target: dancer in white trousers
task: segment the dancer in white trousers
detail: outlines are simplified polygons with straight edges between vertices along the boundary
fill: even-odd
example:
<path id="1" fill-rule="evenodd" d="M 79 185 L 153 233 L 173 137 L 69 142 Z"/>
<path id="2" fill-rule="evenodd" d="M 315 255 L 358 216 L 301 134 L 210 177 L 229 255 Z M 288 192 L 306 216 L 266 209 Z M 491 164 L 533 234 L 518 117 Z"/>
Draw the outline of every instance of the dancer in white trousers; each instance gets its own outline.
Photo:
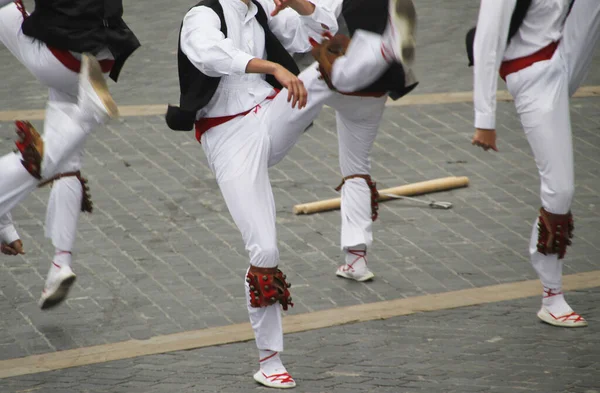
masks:
<path id="1" fill-rule="evenodd" d="M 121 0 L 109 0 L 110 8 L 104 11 L 105 0 L 72 0 L 39 5 L 40 0 L 36 1 L 36 7 L 30 16 L 25 10 L 22 1 L 19 0 L 0 9 L 0 40 L 22 65 L 30 71 L 36 79 L 49 88 L 49 95 L 44 126 L 44 138 L 52 141 L 61 139 L 64 132 L 65 124 L 79 122 L 79 128 L 92 129 L 105 120 L 90 122 L 77 106 L 81 52 L 90 51 L 99 59 L 100 73 L 109 73 L 116 80 L 124 61 L 140 44 L 121 19 L 122 11 Z M 57 305 L 64 299 L 75 279 L 75 275 L 71 269 L 72 251 L 76 235 L 77 223 L 80 211 L 92 211 L 84 180 L 80 175 L 83 147 L 83 142 L 74 147 L 69 155 L 61 160 L 54 176 L 48 178 L 46 174 L 36 174 L 43 183 L 53 183 L 47 209 L 45 232 L 55 248 L 55 255 L 51 263 L 45 285 L 39 303 L 43 310 Z M 22 251 L 22 244 L 14 227 L 6 225 L 6 216 L 2 234 L 7 244 L 14 244 L 17 249 L 5 245 L 4 249 L 11 255 Z M 18 195 L 21 189 L 25 190 L 35 183 L 31 180 L 12 190 L 12 194 Z M 45 162 L 45 171 L 50 163 Z"/>
<path id="2" fill-rule="evenodd" d="M 340 90 L 336 83 L 340 83 L 334 74 L 332 84 L 338 92 L 327 101 L 328 105 L 336 110 L 336 123 L 339 146 L 339 159 L 343 182 L 336 189 L 341 192 L 341 247 L 344 254 L 344 262 L 336 271 L 337 276 L 362 282 L 372 279 L 375 275 L 367 266 L 367 251 L 371 246 L 373 241 L 372 226 L 377 217 L 377 201 L 378 195 L 375 184 L 370 175 L 370 153 L 377 134 L 388 97 L 400 98 L 416 87 L 417 83 L 411 70 L 398 63 L 389 66 L 385 73 L 369 86 L 357 91 Z M 337 17 L 343 16 L 352 38 L 356 33 L 375 38 L 384 31 L 388 14 L 389 0 L 335 0 L 326 2 L 334 11 Z M 405 2 L 405 6 L 416 22 L 416 15 L 412 2 Z"/>
<path id="3" fill-rule="evenodd" d="M 172 129 L 190 130 L 195 122 L 196 132 L 232 217 L 241 233 L 250 257 L 250 267 L 246 274 L 247 305 L 259 352 L 260 370 L 253 376 L 256 381 L 269 387 L 288 388 L 297 385 L 280 360 L 279 352 L 283 350 L 283 335 L 280 304 L 285 309 L 292 304 L 285 276 L 278 268 L 279 262 L 275 222 L 275 205 L 267 168 L 282 160 L 320 111 L 325 101 L 335 94 L 323 81 L 316 67 L 310 67 L 297 77 L 282 65 L 298 70 L 288 52 L 305 52 L 311 49 L 308 38 L 317 39 L 324 31 L 335 32 L 337 25 L 335 17 L 329 9 L 302 0 L 276 1 L 274 5 L 270 0 L 222 0 L 201 2 L 187 13 L 182 24 L 179 49 L 180 107 L 169 107 L 167 122 Z M 384 72 L 395 57 L 400 59 L 404 44 L 411 41 L 403 38 L 400 32 L 405 31 L 402 18 L 393 18 L 394 22 L 385 35 L 355 41 L 347 55 L 349 61 L 345 74 L 352 83 L 368 74 L 372 79 L 363 80 L 365 87 Z M 279 84 L 283 89 L 279 93 L 273 88 Z"/>
<path id="4" fill-rule="evenodd" d="M 54 130 L 40 137 L 31 126 L 19 121 L 21 136 L 19 143 L 29 138 L 29 143 L 23 145 L 22 152 L 11 153 L 0 157 L 0 240 L 3 254 L 12 255 L 24 253 L 18 235 L 11 218 L 10 211 L 40 185 L 40 179 L 49 179 L 60 173 L 60 169 L 65 161 L 70 159 L 97 126 L 118 115 L 117 108 L 109 93 L 98 60 L 85 54 L 82 59 L 82 70 L 79 76 L 78 99 L 77 104 L 65 104 L 58 107 L 49 123 L 54 125 Z M 39 153 L 39 161 L 29 157 L 32 152 Z M 28 168 L 39 168 L 39 174 L 33 171 Z M 49 130 L 48 124 L 45 129 Z"/>
<path id="5" fill-rule="evenodd" d="M 474 74 L 475 132 L 472 144 L 496 151 L 495 119 L 497 76 L 498 70 L 515 100 L 516 108 L 536 161 L 541 181 L 540 193 L 542 207 L 533 227 L 529 247 L 530 258 L 543 286 L 542 305 L 537 315 L 542 321 L 556 326 L 569 327 L 587 326 L 585 319 L 574 311 L 565 300 L 562 290 L 562 260 L 571 241 L 573 226 L 571 207 L 574 190 L 574 168 L 569 103 L 569 98 L 579 85 L 587 72 L 598 37 L 599 1 L 577 0 L 569 17 L 570 0 L 533 0 L 521 25 L 507 45 L 509 27 L 516 0 L 500 1 L 482 0 L 474 46 L 475 66 Z"/>

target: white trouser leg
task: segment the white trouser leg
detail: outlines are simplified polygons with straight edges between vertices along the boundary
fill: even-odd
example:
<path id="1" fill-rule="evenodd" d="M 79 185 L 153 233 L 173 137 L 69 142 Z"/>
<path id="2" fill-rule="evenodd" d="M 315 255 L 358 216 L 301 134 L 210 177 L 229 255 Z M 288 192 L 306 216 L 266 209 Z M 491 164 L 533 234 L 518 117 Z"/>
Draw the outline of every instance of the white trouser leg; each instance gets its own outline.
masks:
<path id="1" fill-rule="evenodd" d="M 569 75 L 569 95 L 573 95 L 580 86 L 588 73 L 592 59 L 600 37 L 600 1 L 596 0 L 576 0 L 565 24 L 563 32 L 563 37 L 560 44 L 561 50 L 567 63 Z"/>
<path id="2" fill-rule="evenodd" d="M 339 158 L 342 177 L 358 174 L 370 175 L 370 152 L 376 136 L 384 109 L 387 96 L 379 98 L 371 98 L 344 96 L 337 94 L 333 99 L 328 102 L 336 111 L 336 119 L 339 147 Z M 341 191 L 341 248 L 346 249 L 361 245 L 368 247 L 372 244 L 372 225 L 371 192 L 365 180 L 360 178 L 354 178 L 346 181 Z"/>
<path id="3" fill-rule="evenodd" d="M 77 224 L 81 208 L 83 193 L 80 181 L 75 177 L 66 177 L 57 180 L 53 183 L 48 202 L 46 217 L 45 233 L 46 237 L 51 239 L 55 249 L 62 251 L 72 251 L 77 231 Z M 74 172 L 80 170 L 83 154 L 83 142 L 74 147 L 73 151 L 57 168 L 58 173 Z M 51 103 L 55 102 L 59 105 L 74 105 L 77 99 L 76 95 L 62 92 L 51 88 L 49 94 L 49 99 Z M 47 114 L 44 135 L 48 137 L 54 134 L 59 139 L 63 131 L 60 124 L 54 124 L 54 113 Z M 48 112 L 57 111 L 57 106 L 48 104 Z"/>
<path id="4" fill-rule="evenodd" d="M 59 250 L 64 251 L 72 251 L 76 236 L 77 230 L 77 223 L 81 208 L 83 191 L 80 181 L 75 177 L 68 177 L 58 180 L 53 184 L 48 203 L 47 209 L 45 233 L 46 237 L 51 239 L 54 247 Z"/>
<path id="5" fill-rule="evenodd" d="M 243 118 L 235 119 L 221 126 L 211 129 L 202 136 L 202 145 L 234 222 L 240 231 L 250 258 L 250 265 L 268 268 L 277 266 L 279 262 L 279 252 L 277 247 L 275 217 L 275 205 L 268 173 L 269 138 L 257 115 L 253 113 Z M 255 335 L 258 348 L 264 350 L 281 351 L 283 347 L 283 336 L 280 305 L 276 304 L 268 307 L 256 308 L 250 306 L 247 283 L 245 289 L 249 316 Z"/>
<path id="6" fill-rule="evenodd" d="M 270 140 L 270 148 L 268 166 L 273 166 L 284 158 L 307 128 L 316 118 L 320 112 L 326 100 L 335 94 L 320 78 L 320 74 L 315 63 L 308 67 L 299 75 L 308 93 L 307 105 L 301 110 L 292 107 L 287 101 L 288 90 L 284 89 L 270 102 L 265 103 L 256 115 L 260 118 L 260 125 L 267 130 Z"/>
<path id="7" fill-rule="evenodd" d="M 382 40 L 382 36 L 377 34 L 361 30 L 357 30 L 352 39 L 345 55 L 337 59 L 333 65 L 331 73 L 331 79 L 332 83 L 339 91 L 346 92 L 352 92 L 357 91 L 369 85 L 379 78 L 390 66 L 389 62 L 384 58 L 381 50 Z"/>
<path id="8" fill-rule="evenodd" d="M 5 216 L 19 203 L 37 187 L 38 180 L 31 176 L 21 163 L 21 158 L 20 154 L 10 153 L 0 157 L 0 216 Z"/>
<path id="9" fill-rule="evenodd" d="M 308 91 L 308 102 L 306 107 L 301 110 L 292 108 L 287 101 L 287 90 L 283 89 L 273 100 L 262 103 L 260 108 L 241 118 L 237 118 L 223 125 L 214 128 L 205 133 L 202 138 L 202 145 L 233 219 L 241 233 L 247 250 L 250 256 L 250 264 L 259 267 L 274 267 L 279 265 L 279 252 L 277 247 L 274 200 L 268 173 L 268 167 L 280 161 L 294 145 L 299 137 L 317 116 L 327 98 L 334 94 L 320 79 L 316 67 L 312 66 L 299 75 Z M 268 307 L 256 308 L 250 306 L 248 295 L 248 287 L 246 286 L 248 312 L 259 349 L 279 352 L 283 350 L 283 336 L 280 305 L 276 304 Z"/>
<path id="10" fill-rule="evenodd" d="M 550 61 L 540 62 L 507 77 L 507 85 L 515 100 L 515 104 L 528 140 L 536 161 L 541 181 L 540 193 L 542 205 L 548 212 L 556 214 L 567 214 L 570 210 L 574 189 L 574 170 L 571 128 L 569 110 L 568 79 L 566 64 L 560 48 Z M 534 227 L 529 248 L 532 263 L 544 286 L 551 288 L 560 288 L 562 269 L 562 262 L 554 255 L 544 255 L 537 252 L 537 227 Z"/>
<path id="11" fill-rule="evenodd" d="M 49 87 L 65 92 L 72 92 L 76 97 L 78 86 L 78 74 L 71 71 L 62 65 L 49 50 L 46 45 L 29 37 L 24 35 L 21 29 L 21 25 L 23 21 L 22 15 L 14 3 L 6 6 L 0 9 L 0 40 L 24 67 L 28 69 L 35 78 L 43 84 Z"/>

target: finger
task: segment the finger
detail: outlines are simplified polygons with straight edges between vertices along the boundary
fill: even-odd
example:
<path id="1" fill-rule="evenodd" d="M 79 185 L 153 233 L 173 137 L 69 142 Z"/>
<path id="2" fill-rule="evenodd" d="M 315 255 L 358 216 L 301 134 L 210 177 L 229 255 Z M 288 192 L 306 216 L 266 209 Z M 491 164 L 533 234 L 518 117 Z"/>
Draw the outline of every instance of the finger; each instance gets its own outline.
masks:
<path id="1" fill-rule="evenodd" d="M 287 4 L 284 4 L 282 1 L 278 0 L 274 0 L 274 2 L 276 6 L 274 10 L 272 11 L 271 16 L 275 16 L 281 11 L 286 8 L 287 8 Z"/>
<path id="2" fill-rule="evenodd" d="M 307 91 L 302 81 L 300 81 L 301 97 L 299 108 L 300 109 L 304 108 L 305 107 L 307 103 L 308 95 Z"/>
<path id="3" fill-rule="evenodd" d="M 290 102 L 293 96 L 293 88 L 291 84 L 288 87 L 288 95 L 287 102 Z"/>
<path id="4" fill-rule="evenodd" d="M 1 252 L 6 255 L 16 255 L 16 251 L 11 247 L 5 244 L 1 244 L 3 245 L 0 247 Z"/>
<path id="5" fill-rule="evenodd" d="M 25 254 L 23 247 L 23 244 L 21 240 L 18 240 L 12 244 L 12 247 L 16 254 Z"/>
<path id="6" fill-rule="evenodd" d="M 298 86 L 297 81 L 295 81 L 293 82 L 294 96 L 292 104 L 292 108 L 295 108 L 297 103 L 298 103 L 299 94 L 299 90 Z"/>
<path id="7" fill-rule="evenodd" d="M 300 109 L 301 109 L 302 98 L 303 96 L 303 91 L 302 93 L 303 88 L 300 81 L 298 79 L 296 82 L 296 100 L 297 108 Z"/>

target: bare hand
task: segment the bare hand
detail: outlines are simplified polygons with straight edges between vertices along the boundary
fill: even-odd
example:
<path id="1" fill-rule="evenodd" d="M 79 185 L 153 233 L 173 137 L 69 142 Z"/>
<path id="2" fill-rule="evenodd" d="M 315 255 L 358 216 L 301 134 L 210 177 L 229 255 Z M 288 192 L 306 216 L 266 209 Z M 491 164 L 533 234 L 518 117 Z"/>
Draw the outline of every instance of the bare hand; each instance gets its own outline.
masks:
<path id="1" fill-rule="evenodd" d="M 272 17 L 276 16 L 279 12 L 289 7 L 295 10 L 298 14 L 306 16 L 312 14 L 315 9 L 315 5 L 309 1 L 305 0 L 273 0 L 275 5 L 275 9 L 271 13 Z M 323 27 L 326 28 L 326 26 Z"/>
<path id="2" fill-rule="evenodd" d="M 307 92 L 302 81 L 296 76 L 282 66 L 278 66 L 273 75 L 281 85 L 288 90 L 288 102 L 292 102 L 292 108 L 295 108 L 298 103 L 298 109 L 301 109 L 307 105 Z"/>
<path id="3" fill-rule="evenodd" d="M 12 255 L 25 254 L 22 241 L 19 239 L 9 244 L 3 243 L 0 246 L 0 250 L 3 254 L 8 255 Z"/>
<path id="4" fill-rule="evenodd" d="M 498 152 L 498 148 L 496 146 L 496 133 L 494 129 L 479 129 L 477 128 L 474 135 L 472 139 L 472 145 L 478 146 L 482 147 L 485 151 L 491 149 Z"/>

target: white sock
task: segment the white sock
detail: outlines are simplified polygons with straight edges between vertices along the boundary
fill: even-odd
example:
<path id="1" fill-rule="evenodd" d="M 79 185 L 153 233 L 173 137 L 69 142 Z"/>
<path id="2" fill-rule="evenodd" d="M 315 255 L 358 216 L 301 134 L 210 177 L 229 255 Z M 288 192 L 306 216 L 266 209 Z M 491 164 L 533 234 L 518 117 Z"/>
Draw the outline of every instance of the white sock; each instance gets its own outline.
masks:
<path id="1" fill-rule="evenodd" d="M 281 361 L 280 357 L 278 352 L 267 350 L 259 350 L 259 358 L 260 368 L 263 373 L 268 376 L 275 374 L 279 374 L 287 372 Z"/>
<path id="2" fill-rule="evenodd" d="M 543 305 L 553 316 L 558 317 L 574 312 L 573 311 L 564 298 L 564 295 L 561 288 L 550 288 L 544 287 L 544 292 L 542 302 Z"/>
<path id="3" fill-rule="evenodd" d="M 59 269 L 64 266 L 71 266 L 72 259 L 72 255 L 70 251 L 65 251 L 57 249 L 55 251 L 55 255 L 53 261 L 53 266 Z"/>

